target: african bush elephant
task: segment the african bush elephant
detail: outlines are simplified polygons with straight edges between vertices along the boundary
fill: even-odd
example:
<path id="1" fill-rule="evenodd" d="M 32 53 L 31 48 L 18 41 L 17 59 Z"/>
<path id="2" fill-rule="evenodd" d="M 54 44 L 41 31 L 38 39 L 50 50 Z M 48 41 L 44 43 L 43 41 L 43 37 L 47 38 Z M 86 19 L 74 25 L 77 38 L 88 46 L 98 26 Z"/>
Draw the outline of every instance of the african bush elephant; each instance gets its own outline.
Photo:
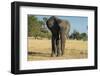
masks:
<path id="1" fill-rule="evenodd" d="M 68 36 L 70 29 L 70 23 L 66 20 L 67 21 L 63 20 L 62 20 L 58 18 L 55 16 L 51 16 L 46 22 L 46 24 L 49 30 L 51 31 L 52 35 L 52 41 L 51 39 L 52 45 L 52 51 L 51 56 L 57 55 L 55 56 L 60 56 L 64 54 L 65 42 L 67 36 L 68 38 Z"/>

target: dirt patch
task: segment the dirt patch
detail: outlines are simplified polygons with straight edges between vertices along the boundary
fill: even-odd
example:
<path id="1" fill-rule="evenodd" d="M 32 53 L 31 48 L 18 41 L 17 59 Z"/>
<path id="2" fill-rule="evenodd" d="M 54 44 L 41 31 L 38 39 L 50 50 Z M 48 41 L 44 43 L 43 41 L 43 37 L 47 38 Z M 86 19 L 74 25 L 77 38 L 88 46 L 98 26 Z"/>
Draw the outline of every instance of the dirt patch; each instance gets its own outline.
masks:
<path id="1" fill-rule="evenodd" d="M 66 40 L 65 51 L 64 55 L 59 57 L 51 57 L 51 40 L 44 39 L 40 40 L 36 40 L 31 38 L 28 38 L 28 59 L 27 57 L 28 61 L 32 61 L 36 60 L 34 61 L 39 60 L 52 60 L 57 59 L 55 60 L 62 59 L 83 59 L 88 57 L 88 46 L 87 41 L 75 40 Z"/>

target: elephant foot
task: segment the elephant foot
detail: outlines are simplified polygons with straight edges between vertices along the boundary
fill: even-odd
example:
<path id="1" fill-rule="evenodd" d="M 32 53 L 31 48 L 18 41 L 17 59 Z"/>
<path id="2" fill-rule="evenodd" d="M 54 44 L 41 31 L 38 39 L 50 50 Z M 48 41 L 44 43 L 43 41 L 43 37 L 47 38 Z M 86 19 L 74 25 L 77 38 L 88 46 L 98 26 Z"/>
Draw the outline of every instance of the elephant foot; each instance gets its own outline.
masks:
<path id="1" fill-rule="evenodd" d="M 54 57 L 54 54 L 51 54 L 51 57 Z"/>
<path id="2" fill-rule="evenodd" d="M 65 55 L 63 54 L 65 53 L 61 53 L 61 56 Z"/>
<path id="3" fill-rule="evenodd" d="M 61 55 L 56 55 L 56 57 L 59 57 Z"/>
<path id="4" fill-rule="evenodd" d="M 61 54 L 62 57 L 64 54 Z"/>
<path id="5" fill-rule="evenodd" d="M 56 57 L 59 57 L 60 55 L 61 54 L 57 54 Z"/>
<path id="6" fill-rule="evenodd" d="M 62 53 L 60 54 L 51 54 L 51 58 L 52 57 L 56 56 L 57 57 L 65 55 Z"/>

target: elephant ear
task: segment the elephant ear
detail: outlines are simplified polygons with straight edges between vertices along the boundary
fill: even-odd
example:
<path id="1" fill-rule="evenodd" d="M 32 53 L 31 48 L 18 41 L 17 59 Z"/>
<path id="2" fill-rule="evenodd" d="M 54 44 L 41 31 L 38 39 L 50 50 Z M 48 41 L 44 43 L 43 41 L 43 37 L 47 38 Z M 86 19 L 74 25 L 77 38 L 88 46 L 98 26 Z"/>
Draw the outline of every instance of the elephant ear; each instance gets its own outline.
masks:
<path id="1" fill-rule="evenodd" d="M 57 18 L 55 19 L 58 24 L 59 24 L 63 21 L 62 20 Z"/>

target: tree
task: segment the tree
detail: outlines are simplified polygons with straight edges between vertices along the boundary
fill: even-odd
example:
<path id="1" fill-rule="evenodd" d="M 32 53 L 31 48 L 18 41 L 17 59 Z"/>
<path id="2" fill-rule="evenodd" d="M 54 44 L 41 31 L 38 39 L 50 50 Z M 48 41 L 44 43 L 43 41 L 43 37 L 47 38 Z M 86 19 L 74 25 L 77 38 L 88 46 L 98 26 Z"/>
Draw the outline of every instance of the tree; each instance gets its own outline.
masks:
<path id="1" fill-rule="evenodd" d="M 75 30 L 73 32 L 69 37 L 70 39 L 83 40 L 84 40 L 84 41 L 88 39 L 87 33 L 81 33 Z"/>
<path id="2" fill-rule="evenodd" d="M 47 17 L 45 17 L 43 18 L 44 24 L 44 28 L 46 28 L 46 25 Z"/>
<path id="3" fill-rule="evenodd" d="M 46 17 L 43 18 L 44 22 L 46 22 L 48 18 Z"/>
<path id="4" fill-rule="evenodd" d="M 44 23 L 41 19 L 41 21 L 39 21 L 40 25 L 44 25 Z"/>
<path id="5" fill-rule="evenodd" d="M 40 30 L 41 26 L 42 21 L 41 23 L 37 18 L 38 17 L 32 16 L 34 15 L 29 15 L 28 18 L 28 36 L 30 37 L 34 36 L 37 37 L 37 35 L 36 35 L 39 30 Z"/>
<path id="6" fill-rule="evenodd" d="M 80 40 L 80 33 L 78 31 L 74 30 L 72 34 L 71 34 L 69 38 L 71 39 L 75 39 Z"/>
<path id="7" fill-rule="evenodd" d="M 39 38 L 43 39 L 41 38 L 46 38 L 50 39 L 51 35 L 50 32 L 48 32 L 47 28 L 46 28 L 41 27 L 45 24 L 43 23 L 46 23 L 47 18 L 45 17 L 43 18 L 44 20 L 45 21 L 39 20 L 38 19 L 36 16 L 30 15 L 28 17 L 28 37 L 34 37 L 36 39 L 41 39 Z"/>
<path id="8" fill-rule="evenodd" d="M 85 42 L 88 38 L 87 33 L 81 33 L 81 40 L 82 38 Z"/>

